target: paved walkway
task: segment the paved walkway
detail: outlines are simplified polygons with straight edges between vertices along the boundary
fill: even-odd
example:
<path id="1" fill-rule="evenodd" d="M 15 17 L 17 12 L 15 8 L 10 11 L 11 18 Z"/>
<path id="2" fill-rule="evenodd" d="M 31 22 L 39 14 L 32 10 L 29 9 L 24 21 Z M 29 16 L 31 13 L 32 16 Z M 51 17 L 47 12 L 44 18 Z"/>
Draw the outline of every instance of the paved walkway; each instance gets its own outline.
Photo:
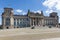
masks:
<path id="1" fill-rule="evenodd" d="M 58 28 L 48 28 L 44 29 L 44 28 L 39 29 L 35 29 L 25 28 L 20 28 L 16 29 L 8 29 L 0 30 L 0 40 L 45 40 L 43 39 L 49 40 L 45 38 L 55 38 L 60 37 L 60 29 Z"/>
<path id="2" fill-rule="evenodd" d="M 60 38 L 50 38 L 48 39 L 40 39 L 43 40 L 60 40 Z"/>

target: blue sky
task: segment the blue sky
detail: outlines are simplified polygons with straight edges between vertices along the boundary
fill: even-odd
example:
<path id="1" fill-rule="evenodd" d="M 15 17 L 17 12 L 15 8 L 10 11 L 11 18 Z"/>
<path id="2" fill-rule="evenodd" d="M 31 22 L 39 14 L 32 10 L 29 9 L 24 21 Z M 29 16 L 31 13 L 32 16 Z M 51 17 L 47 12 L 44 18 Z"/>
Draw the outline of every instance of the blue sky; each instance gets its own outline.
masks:
<path id="1" fill-rule="evenodd" d="M 45 16 L 48 16 L 50 12 L 54 11 L 58 12 L 59 18 L 60 16 L 59 12 L 60 14 L 60 5 L 59 7 L 60 3 L 60 0 L 55 0 L 57 1 L 53 0 L 0 0 L 0 25 L 1 23 L 1 19 L 2 21 L 1 15 L 3 11 L 3 8 L 6 7 L 13 8 L 14 10 L 14 14 L 18 14 L 18 15 L 22 14 L 23 15 L 27 13 L 28 9 L 29 9 L 34 12 L 40 12 L 42 10 L 43 11 Z"/>

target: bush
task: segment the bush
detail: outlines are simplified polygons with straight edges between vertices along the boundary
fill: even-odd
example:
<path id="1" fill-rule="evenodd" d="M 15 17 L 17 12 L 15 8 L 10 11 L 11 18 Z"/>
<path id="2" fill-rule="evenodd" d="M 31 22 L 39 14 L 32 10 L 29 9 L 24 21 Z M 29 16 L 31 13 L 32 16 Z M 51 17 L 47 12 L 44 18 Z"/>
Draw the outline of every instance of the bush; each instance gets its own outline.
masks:
<path id="1" fill-rule="evenodd" d="M 36 27 L 31 27 L 31 29 L 34 29 Z"/>
<path id="2" fill-rule="evenodd" d="M 3 29 L 2 25 L 0 25 L 0 29 Z"/>
<path id="3" fill-rule="evenodd" d="M 51 28 L 51 26 L 48 27 Z"/>
<path id="4" fill-rule="evenodd" d="M 42 26 L 45 27 L 45 25 Z"/>
<path id="5" fill-rule="evenodd" d="M 1 26 L 0 29 L 3 29 Z"/>

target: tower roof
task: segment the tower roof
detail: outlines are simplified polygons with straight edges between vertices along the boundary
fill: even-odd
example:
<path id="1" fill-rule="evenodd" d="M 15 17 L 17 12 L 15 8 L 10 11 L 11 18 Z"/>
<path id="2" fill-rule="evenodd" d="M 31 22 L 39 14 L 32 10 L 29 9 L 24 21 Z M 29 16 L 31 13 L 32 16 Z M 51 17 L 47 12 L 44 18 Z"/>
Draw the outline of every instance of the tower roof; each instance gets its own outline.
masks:
<path id="1" fill-rule="evenodd" d="M 3 9 L 8 9 L 13 10 L 13 8 L 4 7 L 6 8 Z"/>

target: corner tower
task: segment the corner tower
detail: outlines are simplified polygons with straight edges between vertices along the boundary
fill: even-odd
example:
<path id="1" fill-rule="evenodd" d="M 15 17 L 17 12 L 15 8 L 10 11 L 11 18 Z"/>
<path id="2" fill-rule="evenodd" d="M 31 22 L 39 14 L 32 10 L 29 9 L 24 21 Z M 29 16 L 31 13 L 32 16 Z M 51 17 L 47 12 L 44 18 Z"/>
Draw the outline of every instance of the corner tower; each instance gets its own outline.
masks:
<path id="1" fill-rule="evenodd" d="M 4 12 L 2 14 L 2 23 L 3 29 L 7 29 L 15 27 L 12 25 L 14 25 L 13 22 L 14 24 L 13 15 L 13 9 L 11 8 L 4 8 Z"/>
<path id="2" fill-rule="evenodd" d="M 59 18 L 57 14 L 59 13 L 55 12 L 52 12 L 51 14 L 50 12 L 50 17 L 54 18 L 54 23 L 56 26 L 57 28 L 59 23 Z"/>

